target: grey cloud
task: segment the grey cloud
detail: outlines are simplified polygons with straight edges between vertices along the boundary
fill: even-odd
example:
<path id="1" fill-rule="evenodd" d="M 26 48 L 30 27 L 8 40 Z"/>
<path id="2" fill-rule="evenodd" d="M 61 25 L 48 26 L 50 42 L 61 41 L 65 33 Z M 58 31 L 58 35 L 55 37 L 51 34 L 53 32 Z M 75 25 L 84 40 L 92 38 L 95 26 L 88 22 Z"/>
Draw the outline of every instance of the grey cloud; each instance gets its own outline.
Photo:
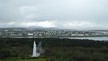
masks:
<path id="1" fill-rule="evenodd" d="M 107 24 L 108 20 L 108 0 L 0 0 L 0 23 L 18 22 L 22 21 L 23 22 L 28 22 L 32 21 L 37 22 L 46 21 L 50 21 L 54 22 L 54 20 L 57 24 L 57 26 L 58 26 L 63 23 L 68 22 L 72 22 L 77 21 L 81 22 L 82 21 L 86 21 L 91 23 L 95 23 L 95 24 L 100 26 L 101 27 L 108 26 Z M 58 24 L 57 22 L 58 20 Z"/>

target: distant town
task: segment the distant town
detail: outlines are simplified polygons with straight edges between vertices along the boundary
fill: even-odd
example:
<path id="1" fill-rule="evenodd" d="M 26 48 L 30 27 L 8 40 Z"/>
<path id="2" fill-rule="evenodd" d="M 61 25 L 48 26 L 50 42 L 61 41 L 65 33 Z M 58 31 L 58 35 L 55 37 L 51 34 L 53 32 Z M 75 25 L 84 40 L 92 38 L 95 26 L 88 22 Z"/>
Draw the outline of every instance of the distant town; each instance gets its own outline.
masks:
<path id="1" fill-rule="evenodd" d="M 86 31 L 82 30 L 71 30 L 63 29 L 65 30 L 61 29 L 34 29 L 30 28 L 32 29 L 22 28 L 0 28 L 0 37 L 3 38 L 61 38 L 76 37 L 101 37 L 106 36 L 107 38 L 108 34 L 108 30 L 84 30 Z"/>

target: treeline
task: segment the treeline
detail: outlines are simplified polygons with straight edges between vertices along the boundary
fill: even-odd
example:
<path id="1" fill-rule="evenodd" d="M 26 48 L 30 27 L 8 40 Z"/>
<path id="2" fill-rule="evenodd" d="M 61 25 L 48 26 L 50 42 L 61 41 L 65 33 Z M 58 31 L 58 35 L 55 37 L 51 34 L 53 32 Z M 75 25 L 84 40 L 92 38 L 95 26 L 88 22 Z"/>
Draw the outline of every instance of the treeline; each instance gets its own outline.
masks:
<path id="1" fill-rule="evenodd" d="M 40 41 L 42 42 L 42 46 L 43 48 L 44 54 L 40 55 L 43 57 L 45 57 L 49 60 L 47 61 L 108 61 L 108 41 L 100 41 L 88 40 L 72 39 L 67 39 L 51 38 L 0 38 L 0 59 L 3 59 L 13 57 L 17 59 L 18 58 L 30 58 L 32 54 L 33 41 L 36 41 L 37 45 Z"/>

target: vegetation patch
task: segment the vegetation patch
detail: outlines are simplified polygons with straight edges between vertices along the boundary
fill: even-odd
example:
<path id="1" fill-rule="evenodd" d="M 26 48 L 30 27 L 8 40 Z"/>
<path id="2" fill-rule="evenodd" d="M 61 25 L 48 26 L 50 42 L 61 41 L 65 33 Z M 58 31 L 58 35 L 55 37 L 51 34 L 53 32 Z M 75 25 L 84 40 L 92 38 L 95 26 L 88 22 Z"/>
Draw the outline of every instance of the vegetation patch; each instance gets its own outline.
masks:
<path id="1" fill-rule="evenodd" d="M 67 39 L 51 38 L 35 38 L 31 39 L 27 38 L 0 38 L 0 60 L 3 61 L 46 61 L 44 60 L 49 61 L 108 61 L 108 41 L 100 41 L 88 40 L 72 39 Z M 44 53 L 38 58 L 31 58 L 32 53 L 33 41 L 36 41 L 36 43 L 42 42 L 42 46 Z M 15 58 L 12 58 L 13 57 Z"/>

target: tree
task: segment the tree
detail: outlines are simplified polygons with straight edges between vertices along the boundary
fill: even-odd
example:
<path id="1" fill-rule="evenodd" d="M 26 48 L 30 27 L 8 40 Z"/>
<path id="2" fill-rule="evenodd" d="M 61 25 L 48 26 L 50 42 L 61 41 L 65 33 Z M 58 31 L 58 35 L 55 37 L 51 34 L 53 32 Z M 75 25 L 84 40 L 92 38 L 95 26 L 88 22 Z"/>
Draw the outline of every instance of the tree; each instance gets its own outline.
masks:
<path id="1" fill-rule="evenodd" d="M 10 57 L 11 53 L 8 49 L 3 49 L 5 48 L 1 49 L 0 50 L 0 59 L 4 59 L 5 58 Z"/>

